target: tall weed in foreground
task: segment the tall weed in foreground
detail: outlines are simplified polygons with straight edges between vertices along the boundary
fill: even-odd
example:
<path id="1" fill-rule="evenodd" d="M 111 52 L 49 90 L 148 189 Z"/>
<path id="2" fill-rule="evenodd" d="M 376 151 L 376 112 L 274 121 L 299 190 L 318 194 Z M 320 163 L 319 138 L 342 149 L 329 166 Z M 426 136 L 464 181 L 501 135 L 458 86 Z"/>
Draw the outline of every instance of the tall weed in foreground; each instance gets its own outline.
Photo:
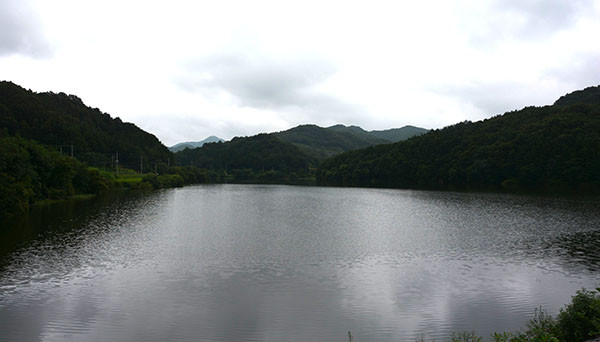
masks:
<path id="1" fill-rule="evenodd" d="M 556 328 L 557 322 L 540 307 L 535 309 L 534 318 L 527 323 L 527 329 L 524 333 L 517 335 L 518 339 L 516 341 L 548 342 L 561 342 L 556 336 Z"/>

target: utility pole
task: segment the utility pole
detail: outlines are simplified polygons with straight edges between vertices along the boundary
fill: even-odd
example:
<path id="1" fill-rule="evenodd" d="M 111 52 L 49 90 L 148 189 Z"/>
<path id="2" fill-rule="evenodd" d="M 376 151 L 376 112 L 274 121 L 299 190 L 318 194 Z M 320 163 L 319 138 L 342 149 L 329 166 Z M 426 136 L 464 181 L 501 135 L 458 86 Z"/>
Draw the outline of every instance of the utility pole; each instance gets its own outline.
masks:
<path id="1" fill-rule="evenodd" d="M 154 170 L 156 175 L 158 175 L 157 170 L 157 165 L 155 162 L 154 166 Z"/>
<path id="2" fill-rule="evenodd" d="M 170 167 L 170 158 L 168 158 L 168 167 Z"/>
<path id="3" fill-rule="evenodd" d="M 60 149 L 60 154 L 62 155 L 63 154 L 62 145 L 58 148 Z"/>
<path id="4" fill-rule="evenodd" d="M 118 178 L 119 167 L 118 169 L 118 166 L 119 161 L 118 158 L 118 150 L 116 153 L 116 162 L 115 160 L 116 166 L 116 174 Z"/>
<path id="5" fill-rule="evenodd" d="M 144 173 L 143 172 L 143 158 L 141 153 L 140 155 L 140 174 Z"/>

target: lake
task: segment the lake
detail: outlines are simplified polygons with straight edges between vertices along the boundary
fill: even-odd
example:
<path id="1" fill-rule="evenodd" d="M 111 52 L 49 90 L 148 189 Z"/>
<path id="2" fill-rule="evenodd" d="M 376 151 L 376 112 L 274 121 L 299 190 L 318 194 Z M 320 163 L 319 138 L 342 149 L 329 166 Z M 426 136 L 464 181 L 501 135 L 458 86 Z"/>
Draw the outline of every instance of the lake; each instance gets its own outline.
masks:
<path id="1" fill-rule="evenodd" d="M 600 285 L 600 203 L 599 199 L 557 198 L 495 194 L 258 185 L 206 185 L 138 194 L 127 193 L 93 200 L 61 203 L 35 209 L 26 217 L 2 223 L 0 235 L 0 340 L 10 341 L 347 341 L 350 330 L 356 341 L 384 341 L 447 340 L 452 332 L 473 331 L 486 337 L 494 331 L 521 329 L 539 306 L 554 315 L 581 287 L 594 288 Z"/>

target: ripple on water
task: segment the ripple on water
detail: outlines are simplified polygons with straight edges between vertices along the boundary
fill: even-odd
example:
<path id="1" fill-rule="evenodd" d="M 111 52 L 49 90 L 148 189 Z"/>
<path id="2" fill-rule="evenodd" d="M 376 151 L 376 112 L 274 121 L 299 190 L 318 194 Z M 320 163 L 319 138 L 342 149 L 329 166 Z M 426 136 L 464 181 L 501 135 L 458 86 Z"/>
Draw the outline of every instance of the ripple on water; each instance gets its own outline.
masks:
<path id="1" fill-rule="evenodd" d="M 49 230 L 3 259 L 0 271 L 0 322 L 28 322 L 28 326 L 10 324 L 9 338 L 23 335 L 27 329 L 43 339 L 114 340 L 201 340 L 330 340 L 346 338 L 349 329 L 358 340 L 411 340 L 421 335 L 443 341 L 453 331 L 474 330 L 485 336 L 492 330 L 517 330 L 540 304 L 555 313 L 579 287 L 598 283 L 600 216 L 596 202 L 503 195 L 444 193 L 410 191 L 226 185 L 188 188 L 172 190 L 109 205 L 84 218 L 62 218 Z"/>

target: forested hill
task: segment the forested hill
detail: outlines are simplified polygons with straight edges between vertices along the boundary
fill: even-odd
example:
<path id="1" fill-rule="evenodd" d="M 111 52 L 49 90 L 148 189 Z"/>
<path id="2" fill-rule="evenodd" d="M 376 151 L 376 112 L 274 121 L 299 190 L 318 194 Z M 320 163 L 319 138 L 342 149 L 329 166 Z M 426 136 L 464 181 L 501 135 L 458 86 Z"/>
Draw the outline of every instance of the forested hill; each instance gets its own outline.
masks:
<path id="1" fill-rule="evenodd" d="M 333 155 L 347 151 L 366 147 L 379 144 L 389 143 L 389 141 L 368 135 L 366 132 L 359 128 L 364 134 L 358 132 L 354 132 L 347 127 L 342 125 L 325 128 L 314 125 L 301 125 L 282 132 L 273 133 L 273 135 L 285 142 L 291 143 L 296 145 L 305 153 L 318 160 L 322 160 Z"/>
<path id="2" fill-rule="evenodd" d="M 315 165 L 314 161 L 293 144 L 287 143 L 270 134 L 260 134 L 252 137 L 237 137 L 228 142 L 208 143 L 199 148 L 191 149 L 186 149 L 175 154 L 176 160 L 179 165 L 190 166 L 225 172 L 233 175 L 232 180 L 239 181 L 262 180 L 257 178 L 263 177 L 270 181 L 285 178 L 291 174 L 302 175 L 308 174 L 309 168 Z"/>
<path id="3" fill-rule="evenodd" d="M 347 151 L 374 145 L 390 143 L 390 140 L 379 138 L 357 126 L 337 125 L 325 128 L 314 125 L 301 125 L 285 131 L 248 137 L 237 137 L 228 142 L 216 143 L 208 143 L 198 148 L 181 150 L 175 153 L 175 158 L 178 165 L 193 166 L 226 173 L 229 181 L 258 182 L 290 182 L 295 183 L 294 179 L 300 178 L 304 179 L 311 178 L 314 182 L 314 171 L 320 162 L 330 156 Z M 392 137 L 398 138 L 402 134 L 417 135 L 426 130 L 408 126 L 408 132 L 404 128 L 380 132 L 388 133 Z"/>
<path id="4" fill-rule="evenodd" d="M 77 96 L 51 92 L 37 93 L 22 88 L 10 82 L 0 82 L 0 127 L 7 134 L 13 136 L 18 135 L 25 138 L 31 139 L 70 155 L 72 144 L 75 157 L 93 166 L 109 166 L 118 151 L 120 165 L 139 170 L 141 157 L 145 164 L 144 170 L 152 168 L 154 163 L 167 162 L 172 156 L 171 152 L 153 135 L 144 131 L 131 123 L 124 123 L 118 118 L 111 118 L 109 114 L 103 113 L 98 109 L 87 107 Z"/>
<path id="5" fill-rule="evenodd" d="M 564 96 L 552 106 L 538 107 L 529 107 L 477 122 L 464 122 L 395 144 L 377 146 L 338 155 L 323 162 L 317 173 L 317 182 L 323 185 L 361 186 L 432 189 L 465 189 L 564 192 L 600 192 L 600 87 L 593 87 Z"/>
<path id="6" fill-rule="evenodd" d="M 557 105 L 568 105 L 581 104 L 600 105 L 600 86 L 593 87 L 589 87 L 583 90 L 578 90 L 563 96 L 558 99 L 554 104 Z"/>
<path id="7" fill-rule="evenodd" d="M 424 134 L 428 130 L 411 126 L 407 126 L 400 128 L 378 131 L 367 131 L 357 126 L 352 126 L 336 125 L 325 128 L 314 125 L 301 125 L 285 131 L 274 133 L 273 134 L 282 140 L 296 145 L 306 154 L 318 160 L 323 160 L 336 154 L 344 152 L 381 144 L 387 144 L 407 139 L 413 136 Z"/>
<path id="8" fill-rule="evenodd" d="M 429 130 L 422 128 L 417 127 L 408 125 L 400 128 L 388 129 L 389 130 L 369 131 L 370 134 L 379 138 L 387 140 L 391 142 L 397 142 L 401 141 L 406 140 L 412 137 L 422 135 L 428 132 Z"/>

